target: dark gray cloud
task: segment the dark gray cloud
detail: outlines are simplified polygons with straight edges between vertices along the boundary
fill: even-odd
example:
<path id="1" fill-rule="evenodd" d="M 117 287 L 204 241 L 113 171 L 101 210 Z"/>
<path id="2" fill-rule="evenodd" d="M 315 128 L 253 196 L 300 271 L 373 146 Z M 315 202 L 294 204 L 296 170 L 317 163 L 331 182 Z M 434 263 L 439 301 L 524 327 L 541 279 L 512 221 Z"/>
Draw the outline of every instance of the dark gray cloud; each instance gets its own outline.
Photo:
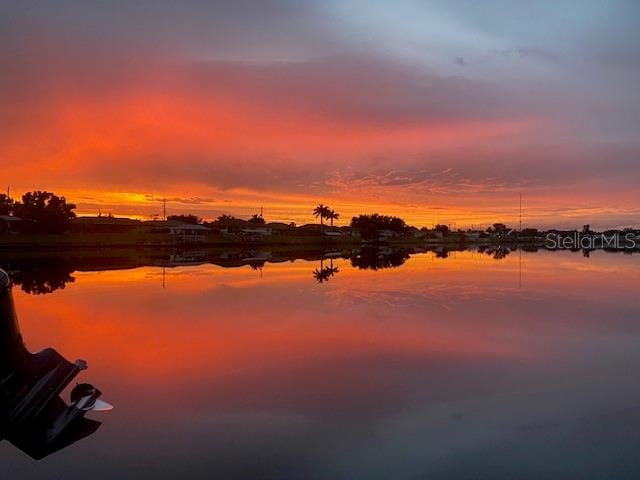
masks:
<path id="1" fill-rule="evenodd" d="M 560 56 L 552 51 L 547 50 L 535 47 L 522 47 L 517 49 L 518 54 L 523 57 L 531 57 L 545 61 L 552 62 L 557 62 L 560 60 Z"/>
<path id="2" fill-rule="evenodd" d="M 103 94 L 133 81 L 146 82 L 152 90 L 163 69 L 158 63 L 175 60 L 185 61 L 184 81 L 197 91 L 227 90 L 252 97 L 272 98 L 281 105 L 308 108 L 315 98 L 326 107 L 326 114 L 363 116 L 382 123 L 421 121 L 431 118 L 500 118 L 532 115 L 557 119 L 589 134 L 608 134 L 629 139 L 638 124 L 632 120 L 640 105 L 633 99 L 632 80 L 637 80 L 638 62 L 635 46 L 640 40 L 633 18 L 640 10 L 635 2 L 617 1 L 605 6 L 573 1 L 533 4 L 493 1 L 483 3 L 424 1 L 420 10 L 427 20 L 435 10 L 454 20 L 458 27 L 444 26 L 446 36 L 466 38 L 470 32 L 491 37 L 492 51 L 504 56 L 555 65 L 551 72 L 528 71 L 525 64 L 486 65 L 479 72 L 467 67 L 452 74 L 407 59 L 390 49 L 378 49 L 360 39 L 357 31 L 347 32 L 350 16 L 326 2 L 282 0 L 252 1 L 95 1 L 59 0 L 4 3 L 0 10 L 0 59 L 8 72 L 0 81 L 0 89 L 8 98 L 24 100 L 21 91 L 34 100 L 69 83 L 79 93 L 91 89 Z M 478 53 L 449 55 L 450 47 L 426 43 L 429 54 L 444 52 L 457 66 L 479 68 Z M 390 20 L 387 36 L 401 35 Z M 368 12 L 361 12 L 363 21 L 368 21 Z M 545 24 L 544 33 L 536 26 Z M 378 31 L 369 32 L 373 40 Z"/>
<path id="3" fill-rule="evenodd" d="M 18 110 L 23 110 L 33 104 L 47 103 L 71 92 L 75 98 L 83 95 L 108 97 L 122 93 L 132 86 L 150 92 L 185 92 L 202 97 L 203 101 L 221 95 L 244 99 L 273 108 L 300 111 L 338 121 L 361 121 L 381 125 L 399 125 L 429 122 L 504 119 L 520 117 L 527 112 L 527 100 L 517 96 L 514 91 L 491 82 L 427 71 L 384 56 L 344 51 L 339 55 L 264 62 L 195 59 L 183 53 L 172 56 L 160 56 L 137 45 L 127 48 L 102 42 L 84 42 L 75 34 L 46 30 L 35 32 L 32 38 L 15 29 L 4 33 L 5 42 L 0 47 L 0 60 L 8 73 L 0 78 L 0 98 Z"/>
<path id="4" fill-rule="evenodd" d="M 364 121 L 368 123 L 397 125 L 426 122 L 507 119 L 521 116 L 525 105 L 509 91 L 489 82 L 422 71 L 399 63 L 372 56 L 350 56 L 328 57 L 298 62 L 281 62 L 266 64 L 256 64 L 221 62 L 197 63 L 188 66 L 185 75 L 190 83 L 188 87 L 203 94 L 224 92 L 235 97 L 248 98 L 275 107 L 305 111 L 337 120 Z"/>
<path id="5" fill-rule="evenodd" d="M 329 19 L 319 4 L 312 2 L 298 2 L 291 0 L 216 0 L 212 1 L 188 0 L 177 2 L 170 0 L 142 0 L 134 2 L 123 0 L 104 1 L 98 0 L 83 1 L 73 0 L 50 1 L 46 0 L 27 0 L 23 2 L 6 2 L 0 8 L 0 16 L 7 25 L 12 25 L 25 35 L 44 30 L 65 32 L 76 35 L 83 43 L 105 42 L 114 48 L 141 47 L 170 54 L 178 51 L 211 56 L 269 58 L 274 55 L 301 55 L 311 52 L 326 52 L 333 42 L 326 32 Z"/>

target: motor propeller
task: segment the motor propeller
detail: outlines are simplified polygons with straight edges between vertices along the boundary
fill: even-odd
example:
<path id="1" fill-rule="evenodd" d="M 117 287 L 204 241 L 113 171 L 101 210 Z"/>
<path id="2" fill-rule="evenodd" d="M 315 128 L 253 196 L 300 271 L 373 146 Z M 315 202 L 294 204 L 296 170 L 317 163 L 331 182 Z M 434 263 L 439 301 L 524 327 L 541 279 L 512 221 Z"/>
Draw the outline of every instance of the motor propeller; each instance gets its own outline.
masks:
<path id="1" fill-rule="evenodd" d="M 102 393 L 92 385 L 87 383 L 82 383 L 75 386 L 71 392 L 70 396 L 71 398 L 71 405 L 80 410 L 87 411 L 92 411 L 101 412 L 113 410 L 114 406 L 98 398 Z"/>

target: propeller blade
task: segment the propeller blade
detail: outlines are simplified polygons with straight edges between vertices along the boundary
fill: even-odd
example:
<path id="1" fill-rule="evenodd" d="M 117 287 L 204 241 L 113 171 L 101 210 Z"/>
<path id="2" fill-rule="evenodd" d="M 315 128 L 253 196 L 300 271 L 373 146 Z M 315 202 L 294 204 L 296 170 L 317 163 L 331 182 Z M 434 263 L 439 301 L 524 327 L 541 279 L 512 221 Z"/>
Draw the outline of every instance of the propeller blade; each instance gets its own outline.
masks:
<path id="1" fill-rule="evenodd" d="M 97 399 L 94 404 L 92 408 L 90 410 L 98 412 L 104 412 L 113 410 L 114 406 L 110 404 L 109 403 L 99 399 Z"/>

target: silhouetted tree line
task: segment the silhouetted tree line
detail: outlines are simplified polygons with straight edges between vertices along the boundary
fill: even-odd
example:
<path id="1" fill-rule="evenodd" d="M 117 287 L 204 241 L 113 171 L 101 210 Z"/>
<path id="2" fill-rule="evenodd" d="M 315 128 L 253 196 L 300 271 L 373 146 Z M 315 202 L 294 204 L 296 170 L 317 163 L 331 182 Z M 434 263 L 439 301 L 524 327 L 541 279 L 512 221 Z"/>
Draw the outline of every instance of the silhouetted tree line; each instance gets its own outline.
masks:
<path id="1" fill-rule="evenodd" d="M 263 225 L 265 224 L 265 220 L 262 215 L 258 214 L 255 214 L 251 216 L 251 217 L 248 221 L 248 223 L 256 225 Z"/>
<path id="2" fill-rule="evenodd" d="M 505 235 L 509 233 L 510 229 L 505 224 L 501 223 L 495 223 L 492 227 L 488 227 L 487 230 L 488 233 L 492 233 L 500 235 Z"/>
<path id="3" fill-rule="evenodd" d="M 202 223 L 203 219 L 195 215 L 187 214 L 182 214 L 178 215 L 169 215 L 166 220 L 173 221 L 178 221 L 183 223 L 197 225 Z"/>
<path id="4" fill-rule="evenodd" d="M 360 231 L 361 236 L 366 239 L 374 239 L 378 237 L 378 231 L 383 230 L 389 230 L 395 233 L 400 234 L 404 233 L 407 229 L 407 225 L 403 219 L 398 217 L 392 216 L 382 215 L 376 213 L 372 214 L 364 214 L 352 218 L 351 223 L 351 227 Z"/>
<path id="5" fill-rule="evenodd" d="M 14 202 L 11 198 L 4 194 L 0 194 L 0 215 L 8 215 L 12 214 L 14 207 Z"/>
<path id="6" fill-rule="evenodd" d="M 439 224 L 434 227 L 434 231 L 442 233 L 443 236 L 447 236 L 449 234 L 450 230 L 448 226 L 447 225 Z"/>
<path id="7" fill-rule="evenodd" d="M 20 230 L 31 233 L 61 233 L 69 229 L 72 218 L 76 216 L 74 212 L 75 205 L 66 201 L 65 197 L 60 197 L 50 192 L 42 191 L 25 192 L 20 201 L 16 201 L 4 194 L 0 194 L 0 215 L 10 215 L 22 219 Z"/>

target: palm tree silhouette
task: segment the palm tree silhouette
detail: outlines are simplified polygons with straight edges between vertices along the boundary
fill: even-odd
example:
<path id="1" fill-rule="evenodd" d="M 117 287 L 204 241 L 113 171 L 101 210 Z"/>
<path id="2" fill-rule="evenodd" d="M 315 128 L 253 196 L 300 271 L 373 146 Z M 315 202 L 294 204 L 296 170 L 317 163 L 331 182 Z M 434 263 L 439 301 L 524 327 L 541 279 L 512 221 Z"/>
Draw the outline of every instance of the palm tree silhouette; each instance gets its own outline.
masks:
<path id="1" fill-rule="evenodd" d="M 328 279 L 325 272 L 324 265 L 324 260 L 321 256 L 320 261 L 320 267 L 313 270 L 313 277 L 315 278 L 318 283 L 322 283 Z M 320 203 L 319 208 L 321 205 Z"/>
<path id="2" fill-rule="evenodd" d="M 318 283 L 322 283 L 329 280 L 330 275 L 325 268 L 320 270 L 316 268 L 313 272 L 313 275 L 315 279 Z"/>
<path id="3" fill-rule="evenodd" d="M 338 273 L 339 273 L 339 267 L 334 267 L 333 264 L 333 259 L 330 259 L 330 266 L 328 267 L 329 273 L 330 271 L 330 276 L 332 276 Z"/>
<path id="4" fill-rule="evenodd" d="M 338 220 L 340 218 L 340 214 L 331 209 L 332 210 L 329 210 L 327 217 L 330 221 L 331 227 L 333 227 L 333 222 L 334 220 Z"/>
<path id="5" fill-rule="evenodd" d="M 316 218 L 320 217 L 321 229 L 324 230 L 323 225 L 324 227 L 323 221 L 325 218 L 329 218 L 329 215 L 330 211 L 329 207 L 324 205 L 321 202 L 313 211 L 313 213 Z"/>

